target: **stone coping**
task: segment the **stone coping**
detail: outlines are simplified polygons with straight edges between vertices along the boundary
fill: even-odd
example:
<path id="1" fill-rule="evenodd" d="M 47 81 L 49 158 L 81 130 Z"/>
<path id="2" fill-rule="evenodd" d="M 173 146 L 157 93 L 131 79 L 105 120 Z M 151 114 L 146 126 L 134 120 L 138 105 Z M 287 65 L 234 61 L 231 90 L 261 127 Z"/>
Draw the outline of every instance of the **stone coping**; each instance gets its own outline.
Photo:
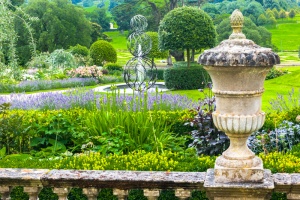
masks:
<path id="1" fill-rule="evenodd" d="M 171 189 L 182 188 L 194 190 L 203 190 L 207 187 L 224 188 L 232 187 L 233 188 L 267 188 L 272 189 L 276 192 L 289 193 L 296 191 L 300 191 L 300 173 L 281 173 L 271 174 L 269 170 L 265 170 L 265 182 L 261 184 L 249 183 L 250 184 L 245 183 L 241 184 L 237 183 L 231 184 L 215 184 L 213 180 L 213 169 L 210 169 L 206 172 L 174 172 L 152 171 L 141 171 L 103 170 L 66 170 L 30 169 L 6 168 L 0 168 L 0 186 L 16 186 L 39 187 L 77 187 L 86 188 L 90 187 L 103 188 L 134 189 L 144 188 L 153 189 Z"/>

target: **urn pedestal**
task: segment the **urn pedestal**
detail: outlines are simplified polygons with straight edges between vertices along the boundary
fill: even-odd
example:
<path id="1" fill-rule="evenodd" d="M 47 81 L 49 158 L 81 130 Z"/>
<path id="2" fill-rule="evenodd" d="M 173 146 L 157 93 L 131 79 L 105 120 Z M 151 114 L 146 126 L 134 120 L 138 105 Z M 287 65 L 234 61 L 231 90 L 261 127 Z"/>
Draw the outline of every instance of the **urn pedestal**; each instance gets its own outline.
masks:
<path id="1" fill-rule="evenodd" d="M 243 16 L 239 10 L 235 10 L 230 18 L 233 31 L 229 39 L 221 42 L 217 47 L 205 51 L 198 59 L 198 63 L 202 64 L 210 75 L 213 83 L 213 88 L 212 90 L 216 97 L 216 110 L 213 114 L 213 120 L 216 127 L 220 130 L 224 131 L 230 139 L 230 147 L 217 159 L 213 170 L 214 178 L 213 182 L 218 183 L 254 183 L 263 184 L 265 175 L 262 160 L 253 153 L 247 146 L 247 139 L 251 133 L 261 128 L 264 123 L 265 117 L 265 113 L 261 110 L 262 94 L 264 90 L 263 84 L 268 71 L 276 64 L 280 62 L 278 55 L 274 53 L 268 48 L 263 48 L 257 45 L 252 41 L 247 39 L 242 32 L 243 20 Z"/>

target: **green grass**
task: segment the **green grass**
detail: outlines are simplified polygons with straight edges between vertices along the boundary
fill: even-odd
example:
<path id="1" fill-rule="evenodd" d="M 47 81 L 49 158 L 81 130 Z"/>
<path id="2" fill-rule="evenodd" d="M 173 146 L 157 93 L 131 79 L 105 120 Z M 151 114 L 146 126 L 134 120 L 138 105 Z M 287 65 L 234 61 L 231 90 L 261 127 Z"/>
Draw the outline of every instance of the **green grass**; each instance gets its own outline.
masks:
<path id="1" fill-rule="evenodd" d="M 279 58 L 280 56 L 281 63 L 287 64 L 290 63 L 300 62 L 300 60 L 298 56 L 298 52 L 278 52 Z"/>
<path id="2" fill-rule="evenodd" d="M 287 97 L 289 92 L 294 88 L 297 95 L 299 93 L 300 85 L 300 66 L 296 67 L 286 67 L 282 69 L 287 69 L 290 73 L 287 74 L 277 78 L 269 80 L 266 80 L 264 84 L 265 91 L 262 97 L 262 110 L 266 111 L 270 111 L 270 103 L 269 103 L 272 99 L 276 99 L 277 95 L 280 94 L 284 96 L 285 97 Z M 169 91 L 169 93 L 177 94 L 186 95 L 190 98 L 194 99 L 196 101 L 200 98 L 204 98 L 204 94 L 200 92 L 197 90 L 179 90 L 177 91 Z"/>
<path id="3" fill-rule="evenodd" d="M 272 43 L 278 47 L 279 51 L 281 51 L 286 50 L 284 51 L 298 50 L 298 49 L 300 45 L 300 39 L 299 35 L 300 31 L 300 23 L 284 23 L 282 24 L 277 24 L 276 28 L 271 28 L 267 29 L 272 33 Z"/>
<path id="4" fill-rule="evenodd" d="M 123 34 L 118 31 L 113 31 L 111 32 L 104 32 L 104 34 L 108 35 L 112 40 L 111 44 L 112 44 L 117 51 L 127 51 L 128 53 L 127 48 L 127 40 L 128 32 L 126 31 L 125 30 Z"/>
<path id="5" fill-rule="evenodd" d="M 264 85 L 265 89 L 265 93 L 263 95 L 262 102 L 263 108 L 264 110 L 268 110 L 270 108 L 270 104 L 269 103 L 271 99 L 275 99 L 277 96 L 279 94 L 284 96 L 287 97 L 289 92 L 294 88 L 297 95 L 299 93 L 300 85 L 300 66 L 297 67 L 287 67 L 282 69 L 286 69 L 290 72 L 289 73 L 280 77 L 273 79 L 267 80 Z"/>

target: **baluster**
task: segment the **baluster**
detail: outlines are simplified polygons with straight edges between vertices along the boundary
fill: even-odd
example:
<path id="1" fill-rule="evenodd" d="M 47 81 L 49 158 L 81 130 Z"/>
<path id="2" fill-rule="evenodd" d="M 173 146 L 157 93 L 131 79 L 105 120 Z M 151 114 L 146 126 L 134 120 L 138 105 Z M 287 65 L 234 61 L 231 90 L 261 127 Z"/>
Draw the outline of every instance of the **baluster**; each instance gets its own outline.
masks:
<path id="1" fill-rule="evenodd" d="M 180 189 L 176 189 L 175 192 L 175 196 L 179 198 L 180 200 L 184 200 L 189 198 L 191 195 L 191 191 L 187 189 L 186 189 L 178 188 Z"/>
<path id="2" fill-rule="evenodd" d="M 300 198 L 300 194 L 298 193 L 288 193 L 287 195 L 287 199 L 290 200 L 299 200 Z"/>
<path id="3" fill-rule="evenodd" d="M 24 187 L 24 192 L 26 192 L 29 196 L 29 200 L 36 200 L 38 199 L 38 195 L 42 188 L 40 187 Z"/>
<path id="4" fill-rule="evenodd" d="M 54 188 L 53 192 L 57 194 L 58 196 L 58 200 L 67 200 L 67 197 L 70 190 L 70 188 Z"/>
<path id="5" fill-rule="evenodd" d="M 0 199 L 5 200 L 10 200 L 10 195 L 12 188 L 13 187 L 7 186 L 0 186 L 0 191 L 2 198 Z"/>
<path id="6" fill-rule="evenodd" d="M 89 188 L 83 188 L 83 194 L 85 194 L 87 196 L 88 200 L 97 200 L 97 196 L 98 196 L 100 190 L 97 188 L 91 187 Z"/>
<path id="7" fill-rule="evenodd" d="M 128 190 L 113 189 L 113 195 L 117 196 L 118 198 L 118 200 L 126 200 L 128 195 Z"/>
<path id="8" fill-rule="evenodd" d="M 156 200 L 158 198 L 160 194 L 160 190 L 156 189 L 151 189 L 153 190 L 148 189 L 144 189 L 144 196 L 147 197 L 148 200 Z"/>

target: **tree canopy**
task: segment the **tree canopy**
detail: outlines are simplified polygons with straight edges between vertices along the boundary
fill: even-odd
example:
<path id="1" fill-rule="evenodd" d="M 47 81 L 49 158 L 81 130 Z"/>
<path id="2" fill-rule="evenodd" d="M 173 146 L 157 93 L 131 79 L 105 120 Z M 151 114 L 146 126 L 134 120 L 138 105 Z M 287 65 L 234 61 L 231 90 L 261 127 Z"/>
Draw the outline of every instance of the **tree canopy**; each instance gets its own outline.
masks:
<path id="1" fill-rule="evenodd" d="M 159 30 L 159 48 L 163 50 L 187 50 L 188 63 L 189 61 L 189 49 L 201 49 L 213 47 L 215 44 L 216 32 L 211 17 L 206 13 L 204 11 L 194 7 L 181 7 L 173 10 L 166 14 L 160 23 Z"/>
<path id="2" fill-rule="evenodd" d="M 257 26 L 253 23 L 251 19 L 247 17 L 245 17 L 244 21 L 243 32 L 246 36 L 246 38 L 252 40 L 257 44 L 262 46 L 271 47 L 271 34 L 266 28 L 259 26 Z M 220 42 L 229 38 L 230 34 L 232 33 L 232 29 L 230 23 L 230 18 L 223 20 L 216 28 L 218 35 L 217 40 L 218 38 L 218 42 Z"/>
<path id="3" fill-rule="evenodd" d="M 78 44 L 89 47 L 91 42 L 91 30 L 92 32 L 91 24 L 84 15 L 84 11 L 82 8 L 74 6 L 72 3 L 67 0 L 54 0 L 50 1 L 46 0 L 32 0 L 25 6 L 24 10 L 27 14 L 33 17 L 38 17 L 38 21 L 32 23 L 32 27 L 34 31 L 38 50 L 44 52 L 48 51 L 51 52 L 57 49 L 67 49 L 71 46 Z"/>

